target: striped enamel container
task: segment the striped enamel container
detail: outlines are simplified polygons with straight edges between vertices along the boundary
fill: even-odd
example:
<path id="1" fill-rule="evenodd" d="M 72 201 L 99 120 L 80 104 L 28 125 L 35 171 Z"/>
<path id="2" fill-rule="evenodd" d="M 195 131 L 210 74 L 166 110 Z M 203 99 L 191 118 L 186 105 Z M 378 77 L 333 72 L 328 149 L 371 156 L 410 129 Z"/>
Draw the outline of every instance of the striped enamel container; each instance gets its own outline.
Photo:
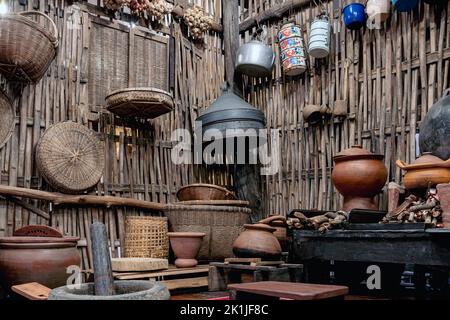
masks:
<path id="1" fill-rule="evenodd" d="M 311 31 L 310 33 L 308 50 L 310 55 L 315 58 L 326 58 L 329 54 L 329 44 L 330 40 L 329 21 L 327 16 L 317 17 L 312 23 L 311 26 Z"/>
<path id="2" fill-rule="evenodd" d="M 289 76 L 293 76 L 301 74 L 305 72 L 307 68 L 306 59 L 303 42 L 303 36 L 301 28 L 293 23 L 290 23 L 283 25 L 281 29 L 278 34 L 278 39 L 280 47 L 281 53 L 281 59 L 283 67 L 284 73 Z"/>

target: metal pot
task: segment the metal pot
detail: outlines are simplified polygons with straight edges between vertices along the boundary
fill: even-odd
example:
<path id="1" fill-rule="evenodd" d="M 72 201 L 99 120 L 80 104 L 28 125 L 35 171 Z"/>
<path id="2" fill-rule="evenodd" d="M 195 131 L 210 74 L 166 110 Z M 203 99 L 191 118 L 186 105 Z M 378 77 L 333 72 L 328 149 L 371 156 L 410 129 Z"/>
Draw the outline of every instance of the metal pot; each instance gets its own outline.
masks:
<path id="1" fill-rule="evenodd" d="M 419 140 L 421 152 L 432 152 L 433 155 L 437 156 L 443 160 L 446 160 L 450 158 L 450 88 L 444 92 L 443 97 L 430 108 L 425 118 L 421 123 L 420 128 Z"/>
<path id="2" fill-rule="evenodd" d="M 261 41 L 257 39 L 257 35 L 254 35 L 251 41 L 243 45 L 239 48 L 237 52 L 236 63 L 235 67 L 237 71 L 252 77 L 265 77 L 271 75 L 274 64 L 275 59 L 275 55 L 272 49 Z"/>

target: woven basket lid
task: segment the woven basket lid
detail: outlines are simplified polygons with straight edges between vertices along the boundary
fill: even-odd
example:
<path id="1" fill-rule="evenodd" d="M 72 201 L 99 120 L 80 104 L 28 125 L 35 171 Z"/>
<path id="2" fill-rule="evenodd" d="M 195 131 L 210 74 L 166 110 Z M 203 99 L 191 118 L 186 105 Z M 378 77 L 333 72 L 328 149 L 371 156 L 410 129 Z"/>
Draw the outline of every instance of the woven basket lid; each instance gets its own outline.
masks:
<path id="1" fill-rule="evenodd" d="M 38 144 L 36 150 L 36 163 L 41 174 L 50 185 L 62 192 L 69 193 L 80 193 L 96 185 L 102 176 L 105 163 L 104 146 L 93 131 L 82 125 L 71 121 L 56 123 L 45 131 Z"/>
<path id="2" fill-rule="evenodd" d="M 4 144 L 8 141 L 12 134 L 14 130 L 15 122 L 15 112 L 11 103 L 8 97 L 0 90 L 0 112 L 1 116 L 0 125 L 0 148 L 4 146 Z"/>

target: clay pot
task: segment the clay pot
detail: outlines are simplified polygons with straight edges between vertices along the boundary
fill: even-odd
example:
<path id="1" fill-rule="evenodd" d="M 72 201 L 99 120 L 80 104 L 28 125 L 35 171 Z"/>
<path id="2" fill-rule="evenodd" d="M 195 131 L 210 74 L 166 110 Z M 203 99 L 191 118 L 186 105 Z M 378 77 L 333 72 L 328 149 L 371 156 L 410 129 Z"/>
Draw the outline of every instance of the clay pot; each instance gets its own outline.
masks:
<path id="1" fill-rule="evenodd" d="M 195 267 L 198 263 L 196 258 L 200 250 L 203 238 L 207 234 L 196 232 L 169 232 L 168 235 L 170 240 L 171 246 L 177 258 L 175 261 L 175 265 L 179 268 L 184 268 Z"/>
<path id="2" fill-rule="evenodd" d="M 265 224 L 270 226 L 276 229 L 273 233 L 279 242 L 282 248 L 282 251 L 288 251 L 287 230 L 287 226 L 286 219 L 284 216 L 278 215 L 273 215 L 258 222 L 260 224 Z"/>
<path id="3" fill-rule="evenodd" d="M 226 188 L 215 185 L 207 184 L 191 184 L 180 188 L 177 193 L 177 197 L 179 201 L 205 200 L 236 200 L 236 197 L 234 193 L 226 189 Z"/>
<path id="4" fill-rule="evenodd" d="M 431 154 L 431 152 L 427 152 L 417 159 L 410 165 L 406 165 L 403 161 L 399 160 L 396 161 L 397 166 L 406 171 L 404 178 L 404 184 L 406 189 L 420 191 L 429 187 L 434 187 L 438 184 L 450 182 L 450 159 L 445 161 Z"/>
<path id="5" fill-rule="evenodd" d="M 274 233 L 277 229 L 264 224 L 244 224 L 244 230 L 235 241 L 233 245 L 233 252 L 237 257 L 248 258 L 260 258 L 263 260 L 279 260 L 281 256 L 282 250 L 279 242 Z"/>
<path id="6" fill-rule="evenodd" d="M 30 226 L 17 230 L 14 234 L 27 234 L 27 236 L 20 236 L 4 237 L 0 238 L 0 281 L 3 288 L 9 291 L 11 286 L 31 282 L 37 282 L 50 288 L 54 288 L 65 285 L 69 276 L 66 272 L 67 267 L 73 265 L 80 266 L 81 259 L 76 246 L 79 238 L 75 237 L 63 237 L 58 230 L 44 226 Z M 52 236 L 42 236 L 50 234 Z"/>
<path id="7" fill-rule="evenodd" d="M 344 204 L 342 210 L 347 211 L 354 209 L 366 209 L 377 210 L 378 207 L 373 198 L 381 191 L 387 179 L 387 170 L 382 160 L 385 156 L 378 154 L 374 154 L 366 150 L 359 146 L 354 146 L 343 151 L 334 157 L 335 166 L 332 173 L 332 180 L 335 187 L 344 197 Z"/>

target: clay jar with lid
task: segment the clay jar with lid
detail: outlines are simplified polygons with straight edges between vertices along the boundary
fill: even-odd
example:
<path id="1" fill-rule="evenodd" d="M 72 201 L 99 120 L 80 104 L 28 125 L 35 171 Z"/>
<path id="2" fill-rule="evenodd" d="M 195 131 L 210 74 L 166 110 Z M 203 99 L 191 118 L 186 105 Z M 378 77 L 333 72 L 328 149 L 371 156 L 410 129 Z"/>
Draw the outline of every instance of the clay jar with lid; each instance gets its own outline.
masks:
<path id="1" fill-rule="evenodd" d="M 384 156 L 380 154 L 375 154 L 368 151 L 359 146 L 355 146 L 345 150 L 335 156 L 334 159 L 335 165 L 332 174 L 332 181 L 337 190 L 343 195 L 344 199 L 343 210 L 348 212 L 354 209 L 362 209 L 377 210 L 379 206 L 375 203 L 374 198 L 382 189 L 386 182 L 388 174 L 387 169 L 383 162 Z"/>
<path id="2" fill-rule="evenodd" d="M 415 160 L 412 164 L 408 165 L 400 160 L 396 161 L 397 166 L 406 171 L 404 178 L 404 184 L 406 189 L 414 191 L 422 191 L 430 187 L 434 187 L 438 184 L 450 182 L 450 159 L 445 161 L 434 155 L 430 152 L 425 152 L 422 156 Z"/>
<path id="3" fill-rule="evenodd" d="M 235 241 L 233 245 L 233 252 L 237 257 L 244 258 L 260 258 L 263 260 L 279 260 L 281 256 L 282 250 L 279 242 L 277 238 L 274 234 L 276 228 L 263 224 L 257 223 L 259 224 L 244 224 L 244 230 Z"/>
<path id="4" fill-rule="evenodd" d="M 70 274 L 66 272 L 67 267 L 73 265 L 80 266 L 81 259 L 76 246 L 79 239 L 78 237 L 67 237 L 62 235 L 58 230 L 44 226 L 29 226 L 16 230 L 12 237 L 4 237 L 0 238 L 0 281 L 1 285 L 5 290 L 10 291 L 11 286 L 31 282 L 37 282 L 50 288 L 54 288 L 65 285 Z"/>

